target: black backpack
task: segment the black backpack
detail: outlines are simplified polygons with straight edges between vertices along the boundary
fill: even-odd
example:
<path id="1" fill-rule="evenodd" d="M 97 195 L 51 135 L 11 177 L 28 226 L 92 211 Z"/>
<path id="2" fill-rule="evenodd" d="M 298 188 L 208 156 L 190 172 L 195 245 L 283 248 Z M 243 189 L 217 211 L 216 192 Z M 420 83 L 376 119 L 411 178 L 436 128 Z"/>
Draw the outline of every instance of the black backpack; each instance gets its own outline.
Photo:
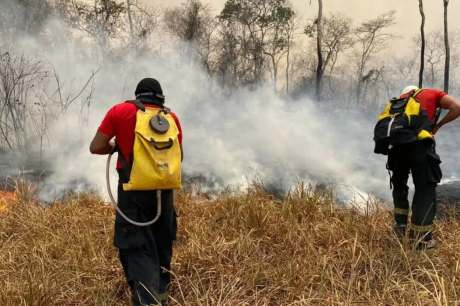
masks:
<path id="1" fill-rule="evenodd" d="M 429 139 L 433 139 L 431 132 L 432 128 L 432 124 L 428 117 L 426 111 L 421 108 L 420 104 L 416 99 L 416 95 L 422 90 L 418 90 L 406 98 L 394 98 L 389 101 L 384 110 L 379 116 L 378 121 L 374 129 L 374 138 L 375 144 L 374 153 L 379 154 L 388 155 L 389 150 L 393 145 L 413 143 L 420 140 Z"/>

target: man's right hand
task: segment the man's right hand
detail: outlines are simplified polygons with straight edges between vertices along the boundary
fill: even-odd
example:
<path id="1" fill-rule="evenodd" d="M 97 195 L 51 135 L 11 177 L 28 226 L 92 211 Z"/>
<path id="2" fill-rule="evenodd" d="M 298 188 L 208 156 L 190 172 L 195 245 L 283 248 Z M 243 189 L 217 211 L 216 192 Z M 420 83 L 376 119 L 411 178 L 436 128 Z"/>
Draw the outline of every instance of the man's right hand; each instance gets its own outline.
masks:
<path id="1" fill-rule="evenodd" d="M 115 138 L 113 140 L 112 138 L 109 142 L 109 144 L 111 147 L 112 148 L 110 154 L 112 154 L 118 151 L 118 147 L 116 143 Z"/>

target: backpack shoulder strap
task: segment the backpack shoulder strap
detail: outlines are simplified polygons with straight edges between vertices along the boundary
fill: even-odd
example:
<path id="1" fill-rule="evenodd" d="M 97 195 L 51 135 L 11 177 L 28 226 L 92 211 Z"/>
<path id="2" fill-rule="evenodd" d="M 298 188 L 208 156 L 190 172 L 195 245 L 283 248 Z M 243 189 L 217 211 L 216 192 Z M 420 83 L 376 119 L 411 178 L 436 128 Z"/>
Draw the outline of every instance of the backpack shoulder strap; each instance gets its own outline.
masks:
<path id="1" fill-rule="evenodd" d="M 145 106 L 141 101 L 136 99 L 137 100 L 130 100 L 125 102 L 127 103 L 134 104 L 138 109 L 144 111 L 145 113 Z"/>
<path id="2" fill-rule="evenodd" d="M 168 114 L 170 114 L 172 112 L 170 108 L 163 106 L 161 108 L 161 112 L 162 112 L 167 115 Z"/>
<path id="3" fill-rule="evenodd" d="M 408 98 L 402 98 L 394 97 L 388 102 L 391 103 L 395 103 L 397 102 L 406 100 Z"/>
<path id="4" fill-rule="evenodd" d="M 424 92 L 424 88 L 420 88 L 422 89 L 419 89 L 413 93 L 410 97 L 414 98 L 417 102 L 418 102 L 417 98 L 416 98 L 420 92 L 421 93 L 423 90 Z"/>

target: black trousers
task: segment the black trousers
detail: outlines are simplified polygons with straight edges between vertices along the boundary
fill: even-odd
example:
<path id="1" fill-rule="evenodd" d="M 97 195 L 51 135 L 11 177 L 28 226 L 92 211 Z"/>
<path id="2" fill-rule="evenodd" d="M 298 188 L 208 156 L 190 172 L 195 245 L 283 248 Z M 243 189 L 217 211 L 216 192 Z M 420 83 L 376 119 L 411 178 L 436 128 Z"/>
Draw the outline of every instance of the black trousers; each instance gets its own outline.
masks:
<path id="1" fill-rule="evenodd" d="M 394 214 L 396 225 L 403 226 L 408 223 L 409 208 L 408 193 L 409 189 L 407 185 L 409 174 L 412 173 L 412 178 L 414 183 L 415 189 L 412 205 L 411 228 L 427 239 L 431 239 L 432 226 L 436 211 L 436 187 L 442 177 L 442 173 L 440 167 L 441 162 L 439 157 L 436 153 L 433 141 L 420 142 L 415 143 L 395 146 L 390 151 L 388 157 L 388 168 L 392 173 L 391 180 L 393 188 Z"/>
<path id="2" fill-rule="evenodd" d="M 114 244 L 119 250 L 119 257 L 124 270 L 125 276 L 133 294 L 133 305 L 152 304 L 165 299 L 170 281 L 170 273 L 173 243 L 176 238 L 177 223 L 172 190 L 164 190 L 161 195 L 162 214 L 158 221 L 151 226 L 141 227 L 130 224 L 117 213 L 115 223 L 115 231 Z M 123 191 L 121 180 L 118 189 L 118 206 L 129 218 L 139 222 L 147 222 L 153 219 L 156 214 L 157 204 L 156 191 Z M 151 299 L 153 294 L 156 299 Z"/>

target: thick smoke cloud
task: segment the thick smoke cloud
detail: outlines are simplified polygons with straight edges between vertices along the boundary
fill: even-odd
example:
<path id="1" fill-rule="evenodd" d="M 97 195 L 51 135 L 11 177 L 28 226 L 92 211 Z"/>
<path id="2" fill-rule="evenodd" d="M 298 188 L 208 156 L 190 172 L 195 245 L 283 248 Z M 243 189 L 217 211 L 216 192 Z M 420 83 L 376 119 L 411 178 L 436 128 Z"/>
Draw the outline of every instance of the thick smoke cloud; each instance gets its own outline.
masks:
<path id="1" fill-rule="evenodd" d="M 256 177 L 273 186 L 287 188 L 300 181 L 334 184 L 342 197 L 346 200 L 352 199 L 356 190 L 363 194 L 372 193 L 385 198 L 389 196 L 387 175 L 384 157 L 373 154 L 372 132 L 375 117 L 359 111 L 345 110 L 338 101 L 335 105 L 322 106 L 307 98 L 290 101 L 277 96 L 269 84 L 251 92 L 243 89 L 229 93 L 222 90 L 216 82 L 208 77 L 190 57 L 177 52 L 181 46 L 170 46 L 160 53 L 137 56 L 127 54 L 112 61 L 100 59 L 92 43 L 68 38 L 70 32 L 58 19 L 49 22 L 47 31 L 52 33 L 55 43 L 46 45 L 31 37 L 17 39 L 13 47 L 17 52 L 42 59 L 55 69 L 65 88 L 78 88 L 96 71 L 93 100 L 87 122 L 82 123 L 79 104 L 51 124 L 49 142 L 46 147 L 45 157 L 52 166 L 52 171 L 41 191 L 42 199 L 51 200 L 66 190 L 80 191 L 93 189 L 105 195 L 105 157 L 89 155 L 89 143 L 105 113 L 114 104 L 133 97 L 133 92 L 137 82 L 144 77 L 154 77 L 160 80 L 167 98 L 167 103 L 181 118 L 184 131 L 184 172 L 189 176 L 200 176 L 213 183 L 213 187 L 224 187 L 228 185 L 243 186 Z M 455 169 L 453 160 L 448 160 L 448 167 Z"/>
<path id="2" fill-rule="evenodd" d="M 306 98 L 295 101 L 286 101 L 275 95 L 269 86 L 253 91 L 241 90 L 230 94 L 225 93 L 194 64 L 183 58 L 170 54 L 161 57 L 151 56 L 130 59 L 125 63 L 108 65 L 99 72 L 95 86 L 95 101 L 92 107 L 88 126 L 81 126 L 77 116 L 70 113 L 56 122 L 53 139 L 57 146 L 50 155 L 55 165 L 54 173 L 48 180 L 50 189 L 46 189 L 46 197 L 54 195 L 51 190 L 56 189 L 57 195 L 64 187 L 75 186 L 76 178 L 84 178 L 85 184 L 76 186 L 77 190 L 87 187 L 87 183 L 99 191 L 104 189 L 104 157 L 89 156 L 88 144 L 105 113 L 114 103 L 132 98 L 136 83 L 143 77 L 151 76 L 159 79 L 163 85 L 168 104 L 181 118 L 184 131 L 184 148 L 185 152 L 184 171 L 188 176 L 201 176 L 221 187 L 228 185 L 243 185 L 252 179 L 259 178 L 271 185 L 286 189 L 299 181 L 331 183 L 355 187 L 366 192 L 379 192 L 386 179 L 381 160 L 372 154 L 372 123 L 352 112 L 318 107 L 318 104 Z M 78 71 L 82 75 L 89 74 L 96 64 L 90 65 L 72 59 L 67 67 Z M 55 67 L 64 67 L 58 61 Z"/>

